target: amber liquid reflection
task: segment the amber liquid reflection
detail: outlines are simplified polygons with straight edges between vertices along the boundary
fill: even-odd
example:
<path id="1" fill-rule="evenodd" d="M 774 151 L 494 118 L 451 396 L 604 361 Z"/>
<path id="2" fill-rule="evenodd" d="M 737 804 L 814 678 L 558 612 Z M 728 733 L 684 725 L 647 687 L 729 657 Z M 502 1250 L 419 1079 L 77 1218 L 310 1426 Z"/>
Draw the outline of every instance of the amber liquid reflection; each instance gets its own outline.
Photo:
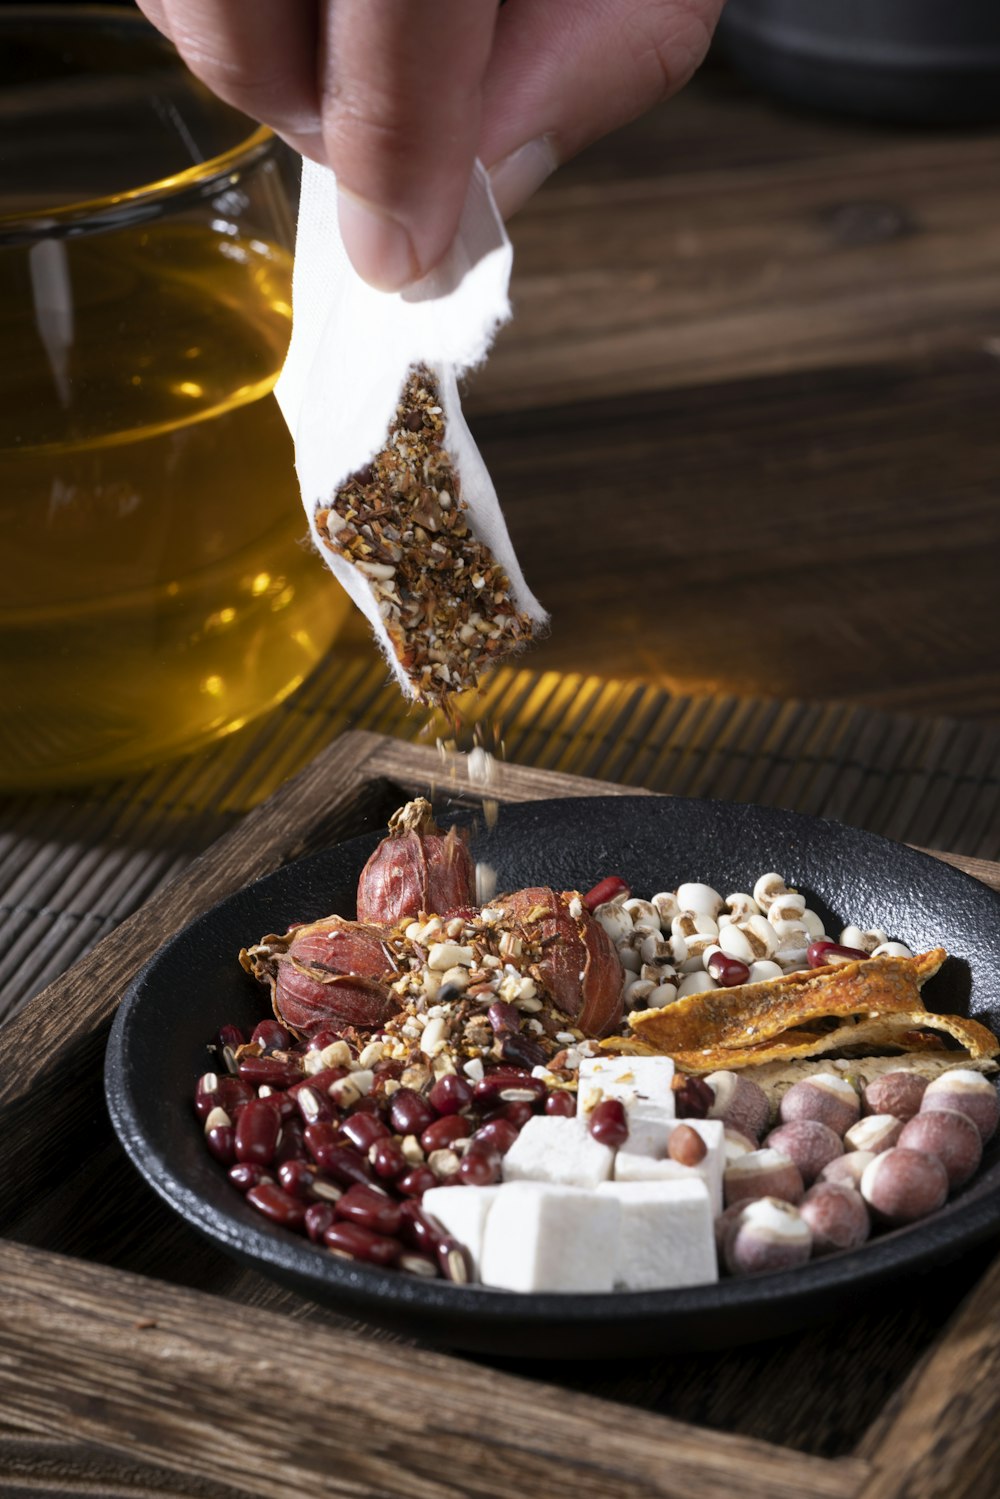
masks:
<path id="1" fill-rule="evenodd" d="M 305 540 L 307 529 L 296 489 L 291 443 L 271 392 L 290 333 L 290 259 L 283 249 L 200 225 L 174 222 L 0 252 L 0 544 L 4 563 L 0 610 L 0 672 L 5 710 L 0 720 L 0 786 L 25 786 L 90 778 L 140 767 L 236 728 L 293 690 L 327 648 L 348 605 Z"/>

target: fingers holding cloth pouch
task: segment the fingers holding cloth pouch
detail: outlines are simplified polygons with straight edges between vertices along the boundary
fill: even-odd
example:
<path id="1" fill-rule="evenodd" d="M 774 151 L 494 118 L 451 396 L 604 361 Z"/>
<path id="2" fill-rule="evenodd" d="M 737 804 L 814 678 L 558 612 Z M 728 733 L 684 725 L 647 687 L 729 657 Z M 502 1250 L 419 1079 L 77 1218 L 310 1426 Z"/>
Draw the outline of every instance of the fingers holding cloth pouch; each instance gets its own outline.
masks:
<path id="1" fill-rule="evenodd" d="M 275 393 L 294 440 L 299 484 L 314 543 L 330 569 L 366 617 L 406 696 L 433 705 L 474 684 L 485 667 L 521 648 L 548 621 L 545 612 L 528 588 L 508 535 L 495 489 L 461 412 L 458 378 L 485 358 L 497 330 L 511 315 L 508 294 L 512 251 L 483 170 L 475 165 L 453 247 L 432 272 L 398 293 L 373 290 L 354 270 L 340 236 L 336 180 L 330 169 L 304 159 L 293 281 L 293 335 Z"/>

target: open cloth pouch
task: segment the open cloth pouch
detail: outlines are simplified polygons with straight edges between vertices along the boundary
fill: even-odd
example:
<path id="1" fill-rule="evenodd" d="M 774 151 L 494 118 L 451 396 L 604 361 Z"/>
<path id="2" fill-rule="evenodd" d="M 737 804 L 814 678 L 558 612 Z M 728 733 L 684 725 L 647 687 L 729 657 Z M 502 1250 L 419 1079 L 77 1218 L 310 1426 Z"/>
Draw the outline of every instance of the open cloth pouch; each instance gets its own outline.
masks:
<path id="1" fill-rule="evenodd" d="M 484 358 L 498 327 L 510 316 L 508 293 L 512 251 L 481 166 L 475 167 L 455 244 L 436 270 L 401 294 L 373 290 L 355 273 L 340 239 L 335 176 L 327 169 L 305 160 L 294 267 L 292 338 L 275 393 L 294 439 L 301 493 L 314 542 L 335 576 L 366 616 L 407 697 L 434 703 L 474 683 L 483 667 L 523 646 L 547 616 L 524 582 L 489 474 L 462 415 L 456 379 Z"/>

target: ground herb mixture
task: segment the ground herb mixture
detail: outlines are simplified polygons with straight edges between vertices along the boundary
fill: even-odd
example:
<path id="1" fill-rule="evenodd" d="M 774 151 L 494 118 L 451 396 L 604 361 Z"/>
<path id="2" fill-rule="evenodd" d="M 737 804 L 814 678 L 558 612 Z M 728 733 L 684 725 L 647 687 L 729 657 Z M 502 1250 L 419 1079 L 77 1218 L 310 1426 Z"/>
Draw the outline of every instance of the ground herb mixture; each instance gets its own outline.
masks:
<path id="1" fill-rule="evenodd" d="M 432 705 L 445 705 L 452 696 L 474 686 L 486 667 L 522 648 L 532 637 L 532 622 L 513 602 L 509 577 L 486 545 L 472 533 L 452 458 L 444 446 L 445 423 L 436 382 L 426 366 L 414 366 L 407 378 L 383 448 L 338 490 L 330 506 L 317 508 L 316 523 L 323 544 L 355 565 L 370 581 L 395 654 L 419 701 Z"/>

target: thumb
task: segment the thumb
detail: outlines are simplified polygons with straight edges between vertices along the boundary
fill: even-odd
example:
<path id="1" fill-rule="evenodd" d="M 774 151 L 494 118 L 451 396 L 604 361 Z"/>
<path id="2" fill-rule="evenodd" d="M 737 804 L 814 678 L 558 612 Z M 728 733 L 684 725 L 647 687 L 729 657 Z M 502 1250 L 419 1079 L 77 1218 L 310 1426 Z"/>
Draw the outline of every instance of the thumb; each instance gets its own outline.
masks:
<path id="1" fill-rule="evenodd" d="M 341 231 L 346 249 L 359 273 L 381 289 L 396 290 L 433 268 L 452 242 L 465 198 L 479 137 L 481 81 L 487 66 L 495 22 L 496 0 L 327 0 L 320 67 L 322 127 L 327 156 L 339 179 Z"/>
<path id="2" fill-rule="evenodd" d="M 541 6 L 530 0 L 510 0 L 498 13 L 492 56 L 484 81 L 480 155 L 490 170 L 497 204 L 505 215 L 515 212 L 557 165 L 596 139 L 625 124 L 684 85 L 704 58 L 724 0 L 552 0 Z"/>

